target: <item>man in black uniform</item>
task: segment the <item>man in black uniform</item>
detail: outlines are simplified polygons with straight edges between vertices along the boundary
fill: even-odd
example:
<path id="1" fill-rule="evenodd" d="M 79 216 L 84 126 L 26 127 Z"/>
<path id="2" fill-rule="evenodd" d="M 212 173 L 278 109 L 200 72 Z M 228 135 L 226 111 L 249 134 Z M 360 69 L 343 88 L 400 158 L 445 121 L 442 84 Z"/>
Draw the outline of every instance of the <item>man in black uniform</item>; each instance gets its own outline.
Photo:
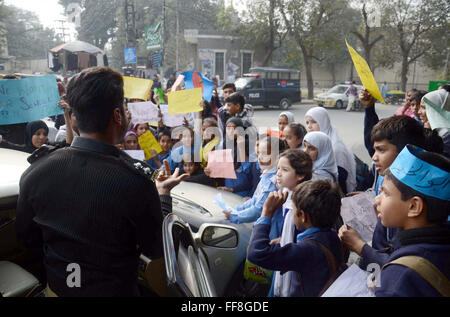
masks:
<path id="1" fill-rule="evenodd" d="M 38 152 L 29 158 L 35 163 L 22 175 L 17 211 L 17 238 L 25 247 L 38 249 L 43 248 L 49 289 L 59 296 L 139 296 L 137 285 L 138 261 L 141 252 L 153 261 L 163 257 L 162 234 L 163 215 L 159 195 L 154 182 L 155 172 L 143 163 L 134 160 L 114 146 L 122 141 L 128 125 L 123 105 L 123 80 L 122 75 L 107 67 L 95 67 L 83 71 L 72 79 L 67 90 L 68 101 L 76 116 L 81 136 L 75 139 L 72 146 L 42 155 Z M 73 264 L 79 265 L 81 284 L 75 286 L 67 282 Z M 173 182 L 158 183 L 162 201 L 170 206 L 169 192 Z"/>

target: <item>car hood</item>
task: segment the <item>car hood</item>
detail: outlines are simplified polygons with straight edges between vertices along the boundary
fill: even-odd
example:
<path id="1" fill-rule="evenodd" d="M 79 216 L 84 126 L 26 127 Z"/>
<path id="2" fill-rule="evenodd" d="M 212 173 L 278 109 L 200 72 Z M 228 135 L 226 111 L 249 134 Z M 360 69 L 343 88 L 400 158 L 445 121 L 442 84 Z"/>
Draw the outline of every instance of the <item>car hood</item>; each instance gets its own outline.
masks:
<path id="1" fill-rule="evenodd" d="M 234 208 L 234 207 L 244 203 L 243 198 L 235 194 L 223 191 L 217 189 L 212 187 L 199 184 L 186 182 L 182 182 L 171 191 L 171 197 L 178 197 L 192 202 L 198 205 L 207 210 L 211 213 L 213 217 L 222 217 L 223 213 L 222 209 L 214 202 L 214 197 L 219 194 L 222 194 L 223 199 L 226 201 L 227 205 Z"/>
<path id="2" fill-rule="evenodd" d="M 30 165 L 27 160 L 30 155 L 27 153 L 12 150 L 0 149 L 0 198 L 16 196 L 19 194 L 19 186 L 20 180 L 22 175 Z"/>
<path id="3" fill-rule="evenodd" d="M 322 93 L 324 94 L 320 94 L 316 97 L 320 98 L 327 99 L 339 98 L 343 96 L 344 96 L 344 94 L 340 94 L 332 93 L 333 94 L 326 93 Z"/>

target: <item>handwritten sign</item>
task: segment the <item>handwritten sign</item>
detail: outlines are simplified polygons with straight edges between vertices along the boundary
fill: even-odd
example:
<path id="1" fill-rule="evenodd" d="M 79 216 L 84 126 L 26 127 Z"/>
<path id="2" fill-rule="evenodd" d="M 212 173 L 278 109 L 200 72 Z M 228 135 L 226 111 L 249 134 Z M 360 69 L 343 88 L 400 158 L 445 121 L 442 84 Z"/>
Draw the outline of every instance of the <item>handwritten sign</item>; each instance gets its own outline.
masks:
<path id="1" fill-rule="evenodd" d="M 133 99 L 148 100 L 150 91 L 153 85 L 153 81 L 145 79 L 123 76 L 124 84 L 124 97 L 128 99 Z"/>
<path id="2" fill-rule="evenodd" d="M 133 124 L 142 124 L 151 122 L 155 121 L 159 122 L 159 111 L 157 107 L 153 103 L 149 101 L 150 102 L 128 103 L 128 108 L 132 116 L 132 120 L 131 120 Z"/>
<path id="3" fill-rule="evenodd" d="M 208 157 L 208 164 L 207 168 L 212 172 L 209 177 L 214 178 L 237 179 L 236 173 L 234 167 L 234 163 L 231 148 L 226 150 L 222 150 L 209 152 Z"/>
<path id="4" fill-rule="evenodd" d="M 368 279 L 368 273 L 360 269 L 357 265 L 353 264 L 353 265 L 340 275 L 340 276 L 328 289 L 321 297 L 375 297 L 374 293 L 372 292 L 367 283 Z"/>
<path id="5" fill-rule="evenodd" d="M 16 124 L 30 122 L 42 119 L 50 116 L 62 114 L 63 110 L 58 105 L 60 98 L 55 76 L 51 75 L 29 78 L 18 80 L 0 80 L 0 125 Z"/>
<path id="6" fill-rule="evenodd" d="M 160 105 L 160 107 L 163 117 L 163 124 L 168 127 L 172 127 L 170 128 L 181 126 L 184 124 L 184 120 L 185 116 L 182 114 L 170 115 L 169 112 L 169 106 L 167 105 Z"/>
<path id="7" fill-rule="evenodd" d="M 156 139 L 150 131 L 147 131 L 147 132 L 139 137 L 138 141 L 141 149 L 144 151 L 145 155 L 145 160 L 148 160 L 153 157 L 152 152 L 153 150 L 158 154 L 162 152 L 162 149 L 160 145 Z"/>
<path id="8" fill-rule="evenodd" d="M 169 114 L 173 115 L 176 114 L 181 114 L 197 112 L 203 111 L 203 108 L 199 105 L 203 97 L 202 88 L 196 88 L 194 89 L 185 90 L 170 92 L 168 96 L 169 110 Z"/>
<path id="9" fill-rule="evenodd" d="M 344 223 L 348 225 L 357 231 L 365 242 L 371 242 L 377 222 L 377 217 L 375 209 L 374 211 L 375 195 L 375 191 L 371 190 L 358 195 L 342 199 L 341 215 L 343 219 Z"/>
<path id="10" fill-rule="evenodd" d="M 363 85 L 369 92 L 373 97 L 386 104 L 382 96 L 373 74 L 364 58 L 359 55 L 346 41 L 347 46 L 353 61 L 356 69 Z"/>

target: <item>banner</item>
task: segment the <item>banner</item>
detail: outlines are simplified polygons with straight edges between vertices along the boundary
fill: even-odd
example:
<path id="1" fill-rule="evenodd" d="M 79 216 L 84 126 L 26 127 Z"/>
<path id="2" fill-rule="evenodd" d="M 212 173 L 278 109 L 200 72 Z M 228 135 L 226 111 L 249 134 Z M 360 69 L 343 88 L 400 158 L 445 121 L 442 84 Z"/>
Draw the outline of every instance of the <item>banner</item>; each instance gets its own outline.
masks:
<path id="1" fill-rule="evenodd" d="M 346 41 L 347 46 L 353 61 L 356 69 L 363 85 L 369 92 L 373 97 L 385 104 L 386 104 L 382 96 L 373 74 L 364 58 L 359 55 Z"/>
<path id="2" fill-rule="evenodd" d="M 17 80 L 0 80 L 0 125 L 6 125 L 31 122 L 55 115 L 63 114 L 63 110 L 58 105 L 60 98 L 55 75 L 46 75 L 48 76 L 35 77 Z"/>
<path id="3" fill-rule="evenodd" d="M 123 78 L 124 82 L 124 97 L 128 99 L 138 99 L 147 101 L 149 99 L 149 95 L 151 88 L 153 85 L 153 81 L 151 80 L 137 78 L 124 76 Z"/>
<path id="4" fill-rule="evenodd" d="M 146 49 L 149 50 L 157 50 L 162 48 L 162 32 L 161 23 L 159 23 L 159 24 L 147 27 L 146 26 L 145 35 Z"/>

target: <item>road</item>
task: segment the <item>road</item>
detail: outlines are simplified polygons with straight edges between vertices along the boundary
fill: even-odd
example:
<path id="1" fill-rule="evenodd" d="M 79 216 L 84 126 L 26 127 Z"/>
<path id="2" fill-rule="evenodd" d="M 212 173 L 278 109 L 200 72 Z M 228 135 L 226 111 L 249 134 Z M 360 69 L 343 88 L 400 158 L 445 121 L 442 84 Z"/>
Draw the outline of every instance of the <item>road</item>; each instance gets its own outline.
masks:
<path id="1" fill-rule="evenodd" d="M 368 164 L 371 164 L 371 159 L 364 145 L 364 112 L 354 112 L 348 113 L 344 110 L 328 109 L 332 125 L 336 127 L 345 144 L 362 160 Z M 255 107 L 253 120 L 258 128 L 278 128 L 278 116 L 282 111 L 274 107 L 268 110 L 266 110 L 261 107 Z M 305 125 L 305 115 L 308 110 L 316 106 L 312 101 L 305 101 L 300 104 L 295 104 L 288 110 L 295 114 L 296 122 L 299 122 Z M 377 112 L 380 119 L 386 118 L 392 116 L 400 106 L 377 104 L 376 107 Z"/>

